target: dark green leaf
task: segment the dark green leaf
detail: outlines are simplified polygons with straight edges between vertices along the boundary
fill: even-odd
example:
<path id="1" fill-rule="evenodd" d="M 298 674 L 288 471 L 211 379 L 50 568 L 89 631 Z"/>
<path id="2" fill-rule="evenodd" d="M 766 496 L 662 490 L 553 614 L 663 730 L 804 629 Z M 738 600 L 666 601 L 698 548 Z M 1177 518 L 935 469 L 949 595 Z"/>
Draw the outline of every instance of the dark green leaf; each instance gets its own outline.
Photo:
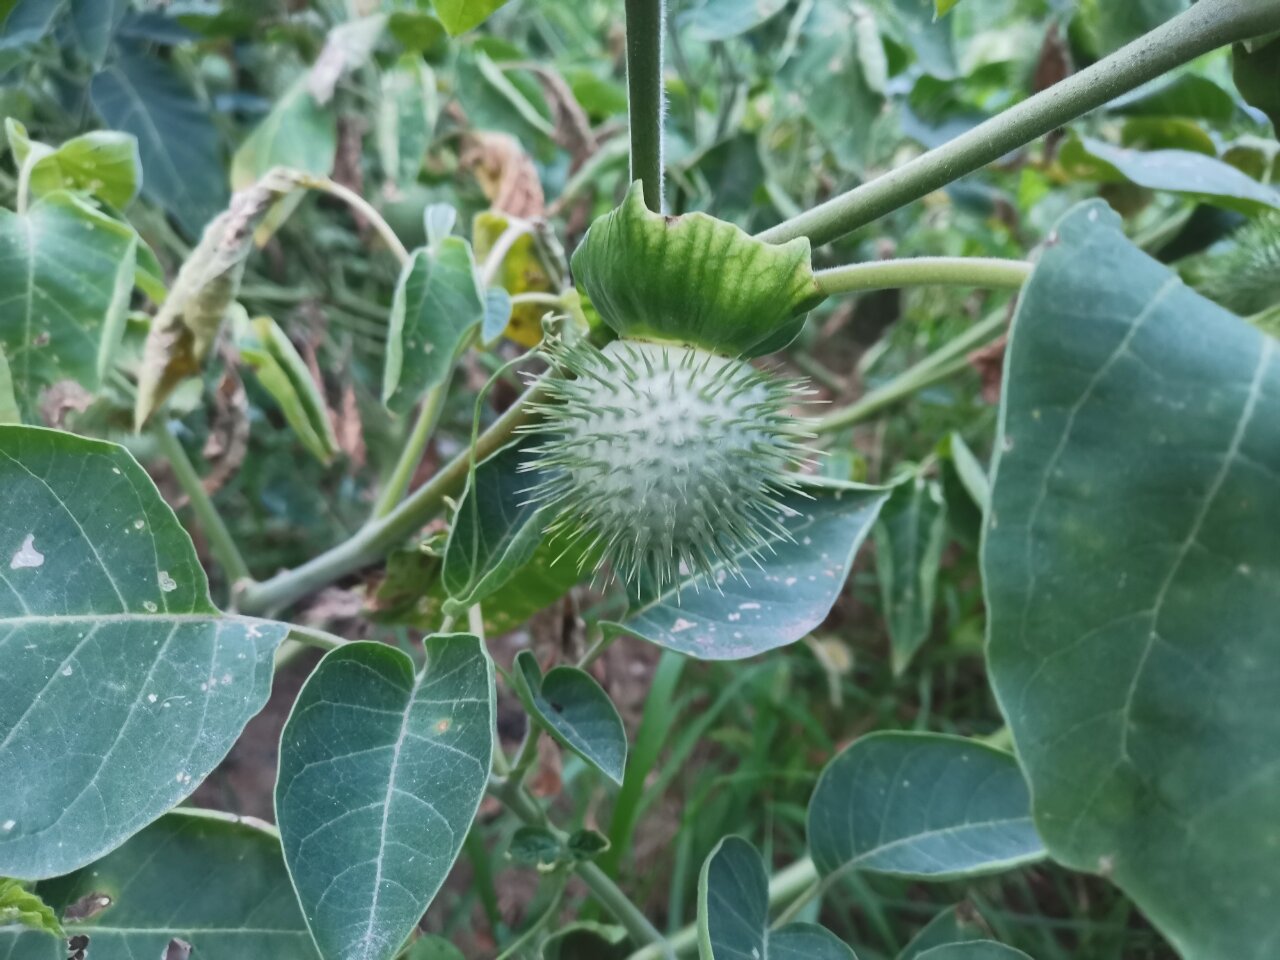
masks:
<path id="1" fill-rule="evenodd" d="M 577 921 L 552 933 L 544 942 L 541 949 L 541 960 L 622 960 L 630 955 L 630 948 L 626 944 L 626 931 L 621 927 L 586 921 Z"/>
<path id="2" fill-rule="evenodd" d="M 783 523 L 793 540 L 772 540 L 772 551 L 758 554 L 759 568 L 749 555 L 742 558 L 745 580 L 728 577 L 722 569 L 713 577 L 696 573 L 658 597 L 645 601 L 621 623 L 604 625 L 699 659 L 741 659 L 796 642 L 824 621 L 843 587 L 856 552 L 871 529 L 888 493 L 880 488 L 836 485 L 805 487 L 812 499 L 795 493 L 782 500 L 790 515 Z"/>
<path id="3" fill-rule="evenodd" d="M 799 331 L 805 313 L 822 299 L 813 276 L 808 240 L 801 238 L 780 246 L 759 242 L 735 226 L 700 213 L 668 218 L 646 210 L 639 183 L 633 185 L 622 205 L 593 224 L 572 259 L 573 272 L 606 322 L 621 336 L 675 341 L 735 355 L 756 356 L 783 348 Z"/>
<path id="4" fill-rule="evenodd" d="M 898 674 L 905 670 L 915 653 L 927 638 L 932 627 L 936 585 L 947 528 L 946 509 L 938 483 L 918 474 L 895 487 L 882 509 L 875 529 L 876 563 L 892 650 L 893 668 Z"/>
<path id="5" fill-rule="evenodd" d="M 383 401 L 390 410 L 403 415 L 411 412 L 427 391 L 445 381 L 452 371 L 456 359 L 484 319 L 485 305 L 470 246 L 459 237 L 447 237 L 434 248 L 417 250 L 401 273 L 392 307 L 383 386 Z"/>
<path id="6" fill-rule="evenodd" d="M 585 829 L 576 831 L 570 835 L 566 842 L 566 847 L 575 861 L 584 861 L 591 860 L 607 852 L 612 847 L 607 837 L 594 830 Z"/>
<path id="7" fill-rule="evenodd" d="M 206 579 L 190 539 L 145 472 L 122 447 L 43 429 L 0 426 L 0 487 L 6 507 L 0 518 L 0 650 L 5 663 L 0 699 L 0 782 L 23 785 L 0 804 L 0 874 L 36 879 L 66 873 L 102 856 L 191 793 L 221 759 L 269 694 L 273 652 L 288 632 L 285 625 L 222 615 L 210 603 Z"/>
<path id="8" fill-rule="evenodd" d="M 1194 73 L 1183 73 L 1141 88 L 1128 95 L 1115 99 L 1108 107 L 1109 111 L 1125 115 L 1152 117 L 1185 117 L 1207 119 L 1222 123 L 1230 121 L 1237 114 L 1237 105 L 1230 93 L 1208 78 Z"/>
<path id="9" fill-rule="evenodd" d="M 508 849 L 508 855 L 511 860 L 521 865 L 535 868 L 545 872 L 555 869 L 562 863 L 565 851 L 559 839 L 549 829 L 533 826 L 522 826 L 515 831 Z"/>
<path id="10" fill-rule="evenodd" d="M 190 236 L 197 236 L 205 224 L 226 206 L 227 190 L 218 137 L 206 105 L 198 101 L 184 80 L 166 63 L 129 46 L 120 48 L 113 61 L 93 77 L 90 87 L 91 101 L 107 127 L 131 134 L 137 139 L 144 174 L 143 193 L 168 210 Z"/>
<path id="11" fill-rule="evenodd" d="M 1032 824 L 1028 789 L 1012 756 L 974 741 L 938 734 L 883 732 L 860 737 L 827 765 L 811 798 L 808 813 L 808 843 L 815 864 L 822 876 L 849 869 L 931 880 L 966 877 L 1002 871 L 1043 858 L 1044 850 Z"/>
<path id="12" fill-rule="evenodd" d="M 442 938 L 431 935 L 424 935 L 416 941 L 408 953 L 406 960 L 465 960 L 464 955 L 448 941 Z"/>
<path id="13" fill-rule="evenodd" d="M 743 958 L 770 958 L 774 960 L 856 960 L 854 952 L 828 931 L 812 924 L 793 923 L 778 929 L 770 929 L 768 923 L 768 878 L 760 856 L 752 845 L 741 837 L 731 836 L 720 841 L 704 863 L 699 879 L 698 896 L 698 943 L 701 960 L 739 960 Z"/>
<path id="14" fill-rule="evenodd" d="M 948 946 L 967 941 L 981 939 L 985 936 L 984 926 L 973 907 L 966 904 L 959 904 L 945 909 L 933 917 L 911 940 L 898 956 L 896 960 L 917 960 L 921 954 L 936 946 Z"/>
<path id="15" fill-rule="evenodd" d="M 1029 956 L 1021 951 L 989 940 L 977 940 L 967 942 L 937 946 L 920 954 L 918 960 L 1032 960 Z"/>
<path id="16" fill-rule="evenodd" d="M 115 32 L 130 6 L 129 0 L 70 0 L 71 23 L 79 46 L 84 55 L 94 67 L 100 69 L 105 59 Z"/>
<path id="17" fill-rule="evenodd" d="M 1127 180 L 1142 187 L 1185 194 L 1191 198 L 1248 214 L 1280 208 L 1280 191 L 1254 180 L 1235 168 L 1215 158 L 1191 151 L 1177 149 L 1142 151 L 1116 147 L 1094 139 L 1070 140 L 1062 149 L 1062 162 L 1083 175 L 1110 182 Z"/>
<path id="18" fill-rule="evenodd" d="M 1246 44 L 1235 44 L 1232 53 L 1233 79 L 1238 90 L 1247 102 L 1265 113 L 1271 120 L 1274 132 L 1280 137 L 1280 37 L 1250 50 Z"/>
<path id="19" fill-rule="evenodd" d="M 72 379 L 88 389 L 95 389 L 109 368 L 123 333 L 129 297 L 133 284 L 136 237 L 132 229 L 98 211 L 88 203 L 63 191 L 43 197 L 23 215 L 0 209 L 0 341 L 7 356 L 20 409 L 33 414 L 41 389 L 63 379 Z"/>
<path id="20" fill-rule="evenodd" d="M 306 681 L 282 734 L 276 809 L 290 872 L 311 931 L 324 956 L 356 960 L 389 960 L 396 954 L 438 891 L 459 853 L 487 785 L 494 743 L 495 701 L 492 664 L 479 640 L 469 634 L 428 636 L 426 666 L 416 675 L 412 659 L 393 647 L 371 642 L 352 643 L 330 652 Z"/>
<path id="21" fill-rule="evenodd" d="M 289 883 L 277 837 L 267 825 L 212 812 L 188 810 L 167 814 L 102 859 L 70 875 L 41 883 L 38 890 L 57 911 L 96 897 L 95 911 L 86 919 L 66 922 L 66 933 L 90 937 L 89 960 L 161 960 L 172 937 L 191 943 L 198 960 L 320 960 Z M 23 934 L 0 928 L 0 954 L 11 960 L 67 960 L 67 945 L 35 933 Z"/>
<path id="22" fill-rule="evenodd" d="M 1112 877 L 1185 957 L 1243 960 L 1270 958 L 1280 927 L 1271 892 L 1280 888 L 1280 859 L 1274 855 L 1275 811 L 1280 805 L 1280 713 L 1275 708 L 1275 677 L 1280 669 L 1276 608 L 1280 587 L 1280 503 L 1280 365 L 1276 341 L 1185 288 L 1177 276 L 1126 240 L 1118 217 L 1101 203 L 1074 208 L 1059 224 L 1021 299 L 1009 346 L 991 505 L 982 563 L 989 607 L 989 671 L 1034 792 L 1036 823 L 1055 860 Z"/>
<path id="23" fill-rule="evenodd" d="M 573 751 L 618 784 L 622 783 L 627 753 L 626 733 L 616 709 L 607 694 L 591 676 L 578 668 L 566 666 L 555 667 L 543 677 L 535 655 L 526 649 L 517 654 L 513 670 L 517 692 L 529 713 L 563 746 Z"/>
<path id="24" fill-rule="evenodd" d="M 18 47 L 33 43 L 48 35 L 56 19 L 64 7 L 65 0 L 17 0 L 10 7 L 0 26 L 0 50 Z"/>

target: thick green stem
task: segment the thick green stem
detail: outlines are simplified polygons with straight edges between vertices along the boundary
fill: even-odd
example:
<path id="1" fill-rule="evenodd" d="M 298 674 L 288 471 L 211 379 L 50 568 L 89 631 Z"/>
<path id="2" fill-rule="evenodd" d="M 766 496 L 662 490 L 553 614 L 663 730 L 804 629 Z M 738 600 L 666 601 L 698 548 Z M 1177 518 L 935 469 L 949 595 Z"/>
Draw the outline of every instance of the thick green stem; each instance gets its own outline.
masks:
<path id="1" fill-rule="evenodd" d="M 830 242 L 940 188 L 1182 64 L 1222 46 L 1280 29 L 1280 4 L 1274 0 L 1199 0 L 1190 9 L 1098 62 L 902 166 L 759 234 L 766 242 L 781 243 L 797 237 L 808 237 L 815 246 Z"/>
<path id="2" fill-rule="evenodd" d="M 386 516 L 400 503 L 408 489 L 422 459 L 423 454 L 438 422 L 448 390 L 449 384 L 447 379 L 428 391 L 422 403 L 412 432 L 407 440 L 391 476 L 380 493 L 371 517 L 376 520 Z"/>
<path id="3" fill-rule="evenodd" d="M 1005 323 L 1005 314 L 1001 311 L 993 314 L 935 352 L 880 387 L 867 393 L 852 405 L 836 411 L 817 421 L 813 429 L 819 434 L 831 433 L 864 421 L 885 408 L 955 374 L 969 366 L 966 354 L 995 336 Z"/>
<path id="4" fill-rule="evenodd" d="M 768 901 L 771 908 L 790 901 L 811 887 L 818 879 L 816 869 L 812 860 L 806 857 L 776 873 L 768 883 Z M 678 956 L 693 954 L 697 949 L 697 927 L 693 923 L 667 938 L 667 947 Z M 662 960 L 666 955 L 663 947 L 650 945 L 633 952 L 626 960 Z"/>
<path id="5" fill-rule="evenodd" d="M 663 34 L 664 0 L 626 0 L 626 38 L 631 154 L 631 180 L 642 180 L 646 205 L 655 212 L 661 212 L 663 205 L 663 117 L 665 104 L 663 82 Z"/>
<path id="6" fill-rule="evenodd" d="M 281 573 L 267 581 L 246 586 L 239 598 L 239 609 L 245 613 L 258 614 L 282 608 L 383 556 L 443 509 L 447 498 L 460 494 L 468 474 L 471 450 L 461 452 L 426 483 L 385 516 L 367 525 L 349 539 L 299 567 Z M 518 427 L 531 420 L 527 404 L 536 398 L 540 388 L 536 385 L 528 391 L 478 438 L 474 450 L 475 460 L 482 460 L 509 442 Z"/>
<path id="7" fill-rule="evenodd" d="M 238 583 L 250 580 L 251 576 L 247 565 L 224 521 L 207 493 L 199 476 L 181 443 L 164 422 L 157 422 L 152 431 L 179 484 L 186 495 L 202 531 L 208 539 L 210 550 L 226 575 L 233 597 Z"/>
<path id="8" fill-rule="evenodd" d="M 988 258 L 942 257 L 921 257 L 860 263 L 819 271 L 814 275 L 819 289 L 828 295 L 880 289 L 927 285 L 949 285 L 1015 289 L 1022 286 L 1031 273 L 1032 265 L 1025 261 Z"/>

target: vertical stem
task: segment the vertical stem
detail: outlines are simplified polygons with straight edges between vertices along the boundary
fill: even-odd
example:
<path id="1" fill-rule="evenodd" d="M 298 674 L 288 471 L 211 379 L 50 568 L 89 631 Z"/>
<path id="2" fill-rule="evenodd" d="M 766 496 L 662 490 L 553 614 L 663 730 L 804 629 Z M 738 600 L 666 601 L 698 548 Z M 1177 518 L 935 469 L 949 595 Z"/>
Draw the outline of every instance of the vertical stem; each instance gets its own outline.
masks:
<path id="1" fill-rule="evenodd" d="M 228 580 L 233 596 L 237 582 L 250 580 L 250 572 L 227 527 L 204 488 L 203 483 L 182 445 L 161 420 L 154 427 L 152 431 L 165 457 L 168 461 L 196 516 L 201 528 L 209 540 L 210 548 Z"/>
<path id="2" fill-rule="evenodd" d="M 626 40 L 631 152 L 631 180 L 642 180 L 646 205 L 655 212 L 661 212 L 663 207 L 663 117 L 665 104 L 663 84 L 663 42 L 664 0 L 626 0 Z"/>
<path id="3" fill-rule="evenodd" d="M 438 422 L 450 383 L 447 378 L 428 391 L 421 405 L 417 420 L 391 476 L 380 493 L 372 515 L 374 520 L 383 518 L 392 512 L 404 497 L 422 459 L 423 454 Z"/>

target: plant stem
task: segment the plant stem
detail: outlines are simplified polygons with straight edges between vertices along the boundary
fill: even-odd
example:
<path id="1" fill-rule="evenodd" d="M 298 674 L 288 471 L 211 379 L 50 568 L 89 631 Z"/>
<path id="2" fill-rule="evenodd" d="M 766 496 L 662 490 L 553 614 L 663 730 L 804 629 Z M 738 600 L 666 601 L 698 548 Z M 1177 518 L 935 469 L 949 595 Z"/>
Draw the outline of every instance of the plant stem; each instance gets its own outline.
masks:
<path id="1" fill-rule="evenodd" d="M 928 285 L 949 285 L 1015 289 L 1022 286 L 1030 274 L 1033 265 L 1025 261 L 990 258 L 948 257 L 920 257 L 860 263 L 819 271 L 814 275 L 819 289 L 827 295 L 881 289 Z"/>
<path id="2" fill-rule="evenodd" d="M 304 644 L 327 652 L 349 643 L 346 639 L 335 634 L 317 628 L 290 623 L 289 638 Z"/>
<path id="3" fill-rule="evenodd" d="M 867 393 L 850 406 L 836 411 L 817 421 L 813 428 L 817 434 L 831 433 L 864 421 L 885 408 L 968 367 L 967 353 L 993 337 L 1003 327 L 1006 318 L 1003 311 L 999 311 L 980 322 L 955 339 L 883 385 Z"/>
<path id="4" fill-rule="evenodd" d="M 360 213 L 377 231 L 385 244 L 403 265 L 409 261 L 410 255 L 393 229 L 375 208 L 366 200 L 358 194 L 345 186 L 327 177 L 319 177 L 308 175 L 302 175 L 297 178 L 300 185 L 309 189 L 329 194 L 345 202 L 354 210 Z"/>
<path id="5" fill-rule="evenodd" d="M 637 943 L 643 944 L 653 951 L 649 956 L 655 958 L 670 958 L 675 956 L 661 934 L 617 885 L 595 863 L 585 862 L 575 865 L 576 872 L 593 895 Z M 552 829 L 543 810 L 521 786 L 500 782 L 492 790 L 500 801 L 520 819 L 527 824 Z"/>
<path id="6" fill-rule="evenodd" d="M 816 869 L 811 859 L 806 857 L 776 873 L 768 883 L 768 901 L 771 908 L 788 901 L 804 892 L 818 880 Z M 690 924 L 668 938 L 667 945 L 677 956 L 692 953 L 697 949 L 697 924 Z M 632 953 L 626 960 L 661 960 L 665 955 L 661 946 L 647 946 Z"/>
<path id="7" fill-rule="evenodd" d="M 1180 65 L 1224 45 L 1280 29 L 1280 5 L 1273 0 L 1201 0 L 1181 14 L 1105 58 L 904 165 L 757 235 L 766 242 L 779 243 L 807 236 L 815 246 L 830 242 L 938 189 Z"/>
<path id="8" fill-rule="evenodd" d="M 199 524 L 209 541 L 210 549 L 226 576 L 233 596 L 238 584 L 251 579 L 249 569 L 230 532 L 209 496 L 184 447 L 162 419 L 154 425 L 152 431 L 179 484 L 186 495 Z"/>
<path id="9" fill-rule="evenodd" d="M 663 212 L 663 127 L 664 99 L 663 76 L 663 38 L 664 0 L 626 0 L 626 44 L 631 157 L 631 180 L 642 180 L 646 205 L 654 212 Z"/>
<path id="10" fill-rule="evenodd" d="M 439 420 L 449 386 L 447 378 L 429 390 L 422 401 L 414 428 L 407 440 L 391 476 L 381 491 L 372 514 L 372 519 L 376 520 L 386 516 L 401 502 L 421 462 L 423 454 Z"/>
<path id="11" fill-rule="evenodd" d="M 458 494 L 465 483 L 472 453 L 468 448 L 462 451 L 426 483 L 385 516 L 367 525 L 347 540 L 299 567 L 280 573 L 268 581 L 246 585 L 239 598 L 239 609 L 244 613 L 258 614 L 282 608 L 383 556 L 407 536 L 437 514 L 445 505 L 446 498 Z M 511 441 L 517 428 L 532 419 L 526 405 L 538 396 L 541 387 L 534 385 L 477 439 L 474 450 L 475 460 L 481 460 Z"/>

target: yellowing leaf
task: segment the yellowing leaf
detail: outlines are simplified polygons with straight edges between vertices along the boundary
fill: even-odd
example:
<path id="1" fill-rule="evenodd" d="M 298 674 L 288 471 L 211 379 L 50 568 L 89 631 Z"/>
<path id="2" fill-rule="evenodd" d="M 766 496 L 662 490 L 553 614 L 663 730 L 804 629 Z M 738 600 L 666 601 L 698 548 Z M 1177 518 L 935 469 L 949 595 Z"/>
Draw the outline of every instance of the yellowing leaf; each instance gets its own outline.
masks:
<path id="1" fill-rule="evenodd" d="M 552 293 L 554 288 L 550 277 L 538 256 L 534 237 L 526 233 L 513 244 L 495 278 L 495 282 L 513 295 L 529 292 Z M 516 304 L 504 334 L 524 347 L 535 347 L 542 338 L 541 319 L 549 310 L 544 304 Z M 497 212 L 487 211 L 477 215 L 473 223 L 473 240 L 477 261 L 483 263 L 509 224 L 508 218 Z"/>

